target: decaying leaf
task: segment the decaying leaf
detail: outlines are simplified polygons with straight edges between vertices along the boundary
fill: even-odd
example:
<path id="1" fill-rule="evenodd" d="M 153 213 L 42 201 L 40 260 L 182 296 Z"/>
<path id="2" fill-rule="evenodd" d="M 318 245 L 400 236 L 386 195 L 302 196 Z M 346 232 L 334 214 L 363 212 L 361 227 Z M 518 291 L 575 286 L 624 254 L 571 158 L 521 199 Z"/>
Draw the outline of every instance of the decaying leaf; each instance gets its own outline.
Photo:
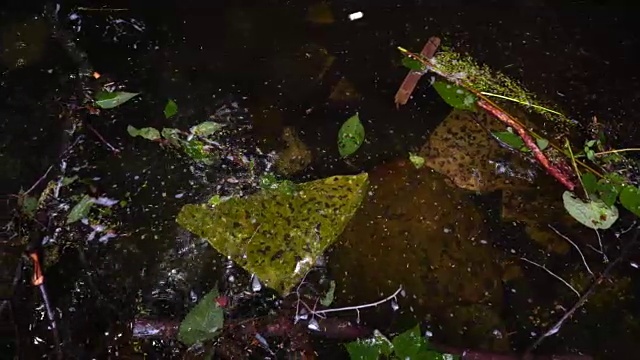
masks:
<path id="1" fill-rule="evenodd" d="M 302 277 L 331 243 L 340 235 L 362 201 L 368 184 L 368 175 L 364 173 L 351 176 L 336 176 L 299 184 L 296 193 L 291 193 L 274 190 L 265 190 L 244 198 L 233 198 L 218 204 L 213 208 L 205 204 L 190 204 L 183 207 L 176 219 L 179 224 L 200 237 L 206 238 L 215 249 L 261 279 L 264 284 L 282 293 L 288 292 Z"/>
<path id="2" fill-rule="evenodd" d="M 571 216 L 583 225 L 593 229 L 607 229 L 618 219 L 618 209 L 614 206 L 607 206 L 602 200 L 592 200 L 585 202 L 578 198 L 572 192 L 566 191 L 563 194 L 563 202 L 566 209 Z"/>

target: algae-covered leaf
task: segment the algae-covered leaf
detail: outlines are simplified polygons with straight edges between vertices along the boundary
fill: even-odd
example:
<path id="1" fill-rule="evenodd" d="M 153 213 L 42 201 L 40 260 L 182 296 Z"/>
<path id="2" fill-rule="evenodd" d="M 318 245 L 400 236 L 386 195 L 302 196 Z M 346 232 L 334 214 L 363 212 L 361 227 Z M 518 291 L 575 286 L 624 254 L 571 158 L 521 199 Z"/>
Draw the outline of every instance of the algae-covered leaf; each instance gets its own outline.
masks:
<path id="1" fill-rule="evenodd" d="M 270 190 L 264 190 L 243 198 L 232 198 L 213 207 L 206 204 L 190 204 L 183 207 L 177 217 L 177 222 L 186 229 L 199 236 L 207 239 L 218 252 L 230 258 L 249 272 L 257 275 L 264 284 L 282 293 L 288 292 L 302 277 L 324 251 L 342 232 L 362 201 L 368 182 L 367 173 L 350 176 L 336 176 L 300 184 L 293 193 Z"/>
<path id="2" fill-rule="evenodd" d="M 140 93 L 122 92 L 107 92 L 103 91 L 96 94 L 95 104 L 101 108 L 105 109 L 109 109 L 114 108 L 128 101 Z"/>
<path id="3" fill-rule="evenodd" d="M 66 223 L 69 224 L 79 220 L 87 216 L 94 202 L 94 199 L 87 195 L 84 196 L 72 209 L 69 213 L 67 219 Z"/>
<path id="4" fill-rule="evenodd" d="M 619 199 L 622 205 L 628 210 L 637 216 L 640 216 L 640 188 L 633 186 L 625 186 L 620 193 Z"/>
<path id="5" fill-rule="evenodd" d="M 165 106 L 164 110 L 163 111 L 165 118 L 169 118 L 177 114 L 178 110 L 178 107 L 174 100 L 170 99 L 169 99 Z"/>
<path id="6" fill-rule="evenodd" d="M 460 86 L 439 80 L 434 82 L 433 86 L 446 103 L 456 109 L 466 110 L 470 110 L 472 111 L 476 109 L 476 105 L 477 97 L 473 94 Z"/>
<path id="7" fill-rule="evenodd" d="M 414 166 L 418 169 L 425 165 L 425 158 L 416 154 L 412 153 L 409 153 L 409 159 Z"/>
<path id="8" fill-rule="evenodd" d="M 364 141 L 365 135 L 365 130 L 359 118 L 359 114 L 357 113 L 345 121 L 338 132 L 338 147 L 340 155 L 344 158 L 356 152 Z"/>
<path id="9" fill-rule="evenodd" d="M 608 206 L 602 201 L 598 199 L 585 202 L 578 198 L 572 192 L 566 191 L 563 194 L 563 199 L 564 207 L 572 217 L 582 224 L 593 229 L 608 229 L 617 219 L 619 214 L 617 208 L 614 206 Z"/>
<path id="10" fill-rule="evenodd" d="M 224 318 L 222 309 L 215 300 L 218 296 L 218 289 L 214 288 L 202 298 L 188 314 L 181 323 L 178 332 L 178 339 L 183 343 L 190 346 L 196 343 L 212 339 L 218 336 L 223 326 Z"/>
<path id="11" fill-rule="evenodd" d="M 136 128 L 130 125 L 127 128 L 127 132 L 128 132 L 130 136 L 135 137 L 139 136 L 144 138 L 148 140 L 156 140 L 160 138 L 160 132 L 156 129 L 152 127 L 147 127 L 139 129 Z"/>
<path id="12" fill-rule="evenodd" d="M 391 342 L 382 334 L 376 329 L 372 337 L 365 339 L 361 339 L 345 344 L 345 346 L 349 354 L 351 360 L 378 360 L 381 355 L 389 356 L 393 350 Z"/>

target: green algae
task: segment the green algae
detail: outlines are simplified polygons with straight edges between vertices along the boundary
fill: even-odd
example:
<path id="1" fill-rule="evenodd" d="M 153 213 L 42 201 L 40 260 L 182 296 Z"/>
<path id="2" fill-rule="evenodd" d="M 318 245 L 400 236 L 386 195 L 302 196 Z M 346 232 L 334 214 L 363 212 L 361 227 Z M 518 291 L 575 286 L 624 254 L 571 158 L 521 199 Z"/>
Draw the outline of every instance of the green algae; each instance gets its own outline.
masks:
<path id="1" fill-rule="evenodd" d="M 368 185 L 368 175 L 363 173 L 358 175 L 348 176 L 335 176 L 300 184 L 296 188 L 296 192 L 286 192 L 275 190 L 265 190 L 243 198 L 232 198 L 213 207 L 206 204 L 188 204 L 183 207 L 177 217 L 177 222 L 186 229 L 199 236 L 207 239 L 216 250 L 230 258 L 249 272 L 254 273 L 268 286 L 284 294 L 290 291 L 328 246 L 332 244 L 342 232 L 362 201 Z"/>

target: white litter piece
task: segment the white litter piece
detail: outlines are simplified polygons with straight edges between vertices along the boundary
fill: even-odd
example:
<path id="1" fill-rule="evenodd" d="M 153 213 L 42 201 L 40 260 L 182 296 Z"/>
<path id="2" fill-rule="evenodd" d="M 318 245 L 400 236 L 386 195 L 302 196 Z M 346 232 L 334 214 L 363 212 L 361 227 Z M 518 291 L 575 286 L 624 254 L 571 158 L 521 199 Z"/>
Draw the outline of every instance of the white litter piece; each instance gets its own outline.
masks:
<path id="1" fill-rule="evenodd" d="M 350 21 L 353 21 L 361 19 L 363 16 L 363 12 L 358 11 L 358 12 L 351 13 L 348 17 Z"/>

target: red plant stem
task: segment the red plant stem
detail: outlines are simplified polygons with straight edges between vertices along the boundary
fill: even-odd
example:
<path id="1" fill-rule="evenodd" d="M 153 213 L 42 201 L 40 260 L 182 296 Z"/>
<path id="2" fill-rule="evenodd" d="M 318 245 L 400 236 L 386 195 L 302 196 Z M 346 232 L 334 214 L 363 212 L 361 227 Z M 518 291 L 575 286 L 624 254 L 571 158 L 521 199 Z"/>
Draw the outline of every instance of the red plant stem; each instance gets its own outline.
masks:
<path id="1" fill-rule="evenodd" d="M 536 143 L 529 133 L 518 122 L 505 112 L 486 101 L 481 99 L 478 99 L 477 104 L 491 114 L 515 130 L 522 139 L 525 144 L 533 153 L 536 159 L 544 168 L 548 173 L 554 177 L 568 189 L 568 190 L 573 191 L 576 185 L 565 173 L 549 161 L 549 160 L 538 147 Z"/>
<path id="2" fill-rule="evenodd" d="M 395 97 L 396 108 L 400 105 L 405 105 L 408 101 L 423 73 L 419 73 L 411 70 L 406 76 L 396 94 Z M 420 54 L 426 59 L 430 59 L 434 56 L 436 51 L 440 44 L 440 39 L 437 37 L 431 37 L 424 46 Z"/>

